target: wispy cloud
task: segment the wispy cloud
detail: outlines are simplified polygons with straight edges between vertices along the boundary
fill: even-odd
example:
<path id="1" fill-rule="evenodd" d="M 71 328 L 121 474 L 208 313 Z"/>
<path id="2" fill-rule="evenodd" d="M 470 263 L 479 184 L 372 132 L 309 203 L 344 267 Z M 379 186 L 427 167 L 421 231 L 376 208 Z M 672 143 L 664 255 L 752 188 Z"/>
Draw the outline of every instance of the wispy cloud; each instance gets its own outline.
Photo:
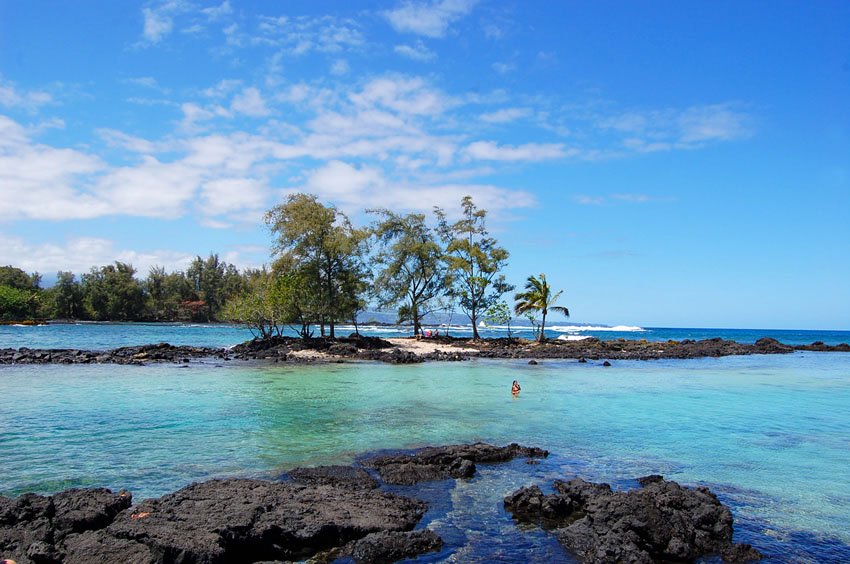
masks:
<path id="1" fill-rule="evenodd" d="M 395 46 L 394 51 L 398 54 L 413 60 L 423 62 L 428 62 L 434 60 L 436 57 L 436 53 L 426 47 L 422 41 L 418 41 L 412 45 L 404 44 Z"/>
<path id="2" fill-rule="evenodd" d="M 432 38 L 441 38 L 445 36 L 451 24 L 469 14 L 477 3 L 477 0 L 438 0 L 434 1 L 420 2 L 406 1 L 395 8 L 381 13 L 384 17 L 397 32 L 411 33 Z"/>
<path id="3" fill-rule="evenodd" d="M 22 109 L 29 112 L 34 112 L 42 106 L 49 104 L 54 101 L 49 93 L 42 91 L 22 91 L 16 87 L 15 83 L 5 82 L 0 79 L 0 106 L 12 109 Z"/>
<path id="4" fill-rule="evenodd" d="M 694 148 L 713 142 L 727 141 L 749 137 L 753 132 L 752 119 L 750 115 L 731 103 L 687 107 L 683 109 L 670 108 L 644 111 L 630 111 L 599 118 L 598 123 L 599 128 L 611 130 L 624 134 L 623 145 L 628 149 L 639 152 L 650 152 Z"/>
<path id="5" fill-rule="evenodd" d="M 480 160 L 503 161 L 527 161 L 531 162 L 563 158 L 571 155 L 562 144 L 549 144 L 529 143 L 515 146 L 505 145 L 500 145 L 494 142 L 484 141 L 480 141 L 469 144 L 464 150 L 464 154 L 469 158 Z"/>
<path id="6" fill-rule="evenodd" d="M 531 109 L 526 107 L 509 107 L 496 110 L 496 111 L 483 114 L 480 117 L 481 120 L 488 123 L 509 123 L 528 116 L 532 113 Z"/>
<path id="7" fill-rule="evenodd" d="M 150 45 L 159 43 L 173 31 L 175 17 L 191 10 L 191 5 L 183 0 L 163 0 L 165 1 L 155 2 L 142 9 L 143 21 L 143 37 L 145 42 Z"/>
<path id="8" fill-rule="evenodd" d="M 229 41 L 235 45 L 262 45 L 280 49 L 290 55 L 296 56 L 305 55 L 311 52 L 332 53 L 341 53 L 348 50 L 359 49 L 366 44 L 359 25 L 356 21 L 328 16 L 313 17 L 301 16 L 294 17 L 284 16 L 273 17 L 262 16 L 256 30 L 243 32 L 235 28 L 231 31 Z"/>
<path id="9" fill-rule="evenodd" d="M 578 195 L 574 196 L 574 200 L 581 205 L 602 205 L 619 203 L 642 204 L 652 202 L 669 202 L 673 200 L 672 198 L 655 196 L 639 193 L 618 193 L 609 195 Z"/>

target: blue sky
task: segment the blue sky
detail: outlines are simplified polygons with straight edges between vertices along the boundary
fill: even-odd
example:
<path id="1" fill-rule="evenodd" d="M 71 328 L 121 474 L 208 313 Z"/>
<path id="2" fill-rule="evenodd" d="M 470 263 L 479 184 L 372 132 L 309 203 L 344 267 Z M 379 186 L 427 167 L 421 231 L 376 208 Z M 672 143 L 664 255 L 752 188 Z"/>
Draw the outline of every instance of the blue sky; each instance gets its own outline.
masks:
<path id="1" fill-rule="evenodd" d="M 153 263 L 182 269 L 194 255 L 215 252 L 241 267 L 267 263 L 271 235 L 262 227 L 261 213 L 294 191 L 313 192 L 364 222 L 363 208 L 383 206 L 402 211 L 428 211 L 437 204 L 453 213 L 465 193 L 490 212 L 489 227 L 512 254 L 508 278 L 519 286 L 527 275 L 545 272 L 578 322 L 664 326 L 850 329 L 850 2 L 510 2 L 450 0 L 366 2 L 130 1 L 53 2 L 0 0 L 0 262 L 51 275 L 59 269 L 80 272 L 117 259 L 133 263 L 144 275 Z"/>

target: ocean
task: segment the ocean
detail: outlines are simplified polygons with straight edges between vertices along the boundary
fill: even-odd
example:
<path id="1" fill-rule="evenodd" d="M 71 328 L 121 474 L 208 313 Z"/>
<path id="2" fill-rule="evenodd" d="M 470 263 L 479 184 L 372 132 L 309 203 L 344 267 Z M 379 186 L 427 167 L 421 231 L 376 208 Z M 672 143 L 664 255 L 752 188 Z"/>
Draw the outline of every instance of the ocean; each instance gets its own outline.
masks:
<path id="1" fill-rule="evenodd" d="M 549 535 L 537 529 L 517 528 L 502 508 L 501 499 L 519 486 L 578 476 L 624 488 L 636 487 L 636 477 L 656 473 L 688 485 L 707 485 L 734 509 L 736 541 L 750 542 L 768 555 L 768 562 L 839 562 L 850 560 L 850 353 L 797 352 L 793 354 L 662 361 L 615 361 L 611 368 L 571 361 L 544 361 L 533 367 L 521 361 L 477 361 L 400 366 L 371 363 L 295 366 L 214 361 L 194 363 L 187 368 L 169 364 L 141 366 L 93 365 L 0 366 L 0 496 L 31 492 L 50 493 L 71 487 L 98 486 L 132 490 L 137 500 L 166 493 L 194 481 L 223 476 L 275 477 L 294 466 L 352 462 L 366 452 L 481 440 L 497 444 L 517 442 L 549 449 L 553 454 L 541 464 L 482 465 L 472 481 L 450 481 L 397 489 L 429 500 L 431 507 L 423 522 L 447 540 L 444 550 L 416 562 L 572 561 Z M 103 348 L 165 341 L 177 344 L 228 346 L 251 336 L 242 328 L 224 325 L 82 324 L 0 328 L 0 346 Z M 642 338 L 660 340 L 719 336 L 749 342 L 768 335 L 789 343 L 850 342 L 850 333 L 648 328 L 565 330 L 553 325 L 551 334 Z M 509 394 L 514 378 L 524 387 L 518 399 Z M 384 335 L 393 328 L 374 327 Z"/>

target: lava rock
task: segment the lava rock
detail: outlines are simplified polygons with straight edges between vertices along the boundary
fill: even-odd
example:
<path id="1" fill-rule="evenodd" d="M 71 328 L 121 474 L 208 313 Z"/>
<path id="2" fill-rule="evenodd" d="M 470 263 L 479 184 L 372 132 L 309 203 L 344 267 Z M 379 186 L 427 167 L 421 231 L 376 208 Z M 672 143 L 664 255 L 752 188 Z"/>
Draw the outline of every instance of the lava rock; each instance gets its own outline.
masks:
<path id="1" fill-rule="evenodd" d="M 290 471 L 286 474 L 295 482 L 310 485 L 325 485 L 340 486 L 355 489 L 374 489 L 378 487 L 378 482 L 363 469 L 350 466 L 332 465 L 306 468 L 302 467 Z"/>
<path id="2" fill-rule="evenodd" d="M 568 481 L 554 481 L 555 493 L 545 496 L 537 486 L 522 488 L 505 498 L 505 506 L 518 521 L 535 523 L 553 531 L 558 541 L 583 562 L 616 562 L 691 561 L 707 555 L 720 554 L 727 561 L 745 561 L 761 558 L 760 553 L 748 545 L 732 545 L 732 513 L 706 488 L 689 489 L 655 475 L 638 479 L 643 488 L 626 492 L 613 492 L 608 484 L 594 484 L 578 478 Z"/>
<path id="3" fill-rule="evenodd" d="M 235 561 L 290 560 L 303 559 L 330 548 L 341 546 L 374 532 L 411 530 L 424 514 L 426 507 L 424 502 L 373 490 L 362 490 L 328 486 L 314 486 L 243 479 L 210 480 L 192 485 L 158 499 L 145 501 L 119 515 L 106 531 L 110 536 L 143 544 L 156 554 L 164 555 L 158 562 L 202 563 Z"/>
<path id="4" fill-rule="evenodd" d="M 62 561 L 61 543 L 68 535 L 101 528 L 109 525 L 118 513 L 131 505 L 132 497 L 128 492 L 112 493 L 109 489 L 70 489 L 52 496 L 43 496 L 35 494 L 25 494 L 15 499 L 0 497 L 0 555 L 16 560 L 20 564 Z"/>
<path id="5" fill-rule="evenodd" d="M 475 463 L 489 463 L 504 462 L 520 457 L 548 457 L 548 451 L 534 447 L 525 447 L 514 443 L 504 447 L 498 447 L 483 443 L 477 443 L 469 445 L 453 445 L 441 447 L 428 447 L 411 454 L 381 456 L 366 460 L 365 465 L 377 470 L 384 482 L 399 485 L 410 485 L 421 482 L 453 478 L 471 478 L 475 472 Z"/>
<path id="6" fill-rule="evenodd" d="M 440 550 L 443 545 L 442 539 L 435 533 L 428 529 L 405 532 L 383 532 L 373 533 L 354 543 L 351 551 L 351 555 L 355 562 L 360 563 L 381 564 L 394 562 L 426 553 Z"/>

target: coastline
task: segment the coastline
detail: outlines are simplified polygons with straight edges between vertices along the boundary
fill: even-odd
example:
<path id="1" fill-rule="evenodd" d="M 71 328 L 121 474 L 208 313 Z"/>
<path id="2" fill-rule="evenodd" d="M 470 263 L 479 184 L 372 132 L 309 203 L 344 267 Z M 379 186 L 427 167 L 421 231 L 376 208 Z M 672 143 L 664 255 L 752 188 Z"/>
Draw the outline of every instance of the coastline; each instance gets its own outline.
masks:
<path id="1" fill-rule="evenodd" d="M 392 562 L 430 553 L 443 558 L 463 549 L 463 539 L 441 537 L 439 524 L 425 518 L 434 501 L 412 485 L 440 482 L 450 489 L 464 481 L 464 488 L 479 488 L 479 465 L 490 467 L 518 460 L 533 485 L 507 491 L 501 505 L 513 536 L 542 535 L 554 537 L 566 553 L 582 562 L 600 562 L 600 554 L 612 554 L 620 561 L 689 560 L 719 554 L 727 563 L 757 560 L 764 556 L 749 544 L 733 544 L 733 512 L 705 487 L 687 488 L 657 475 L 639 477 L 628 491 L 614 491 L 607 483 L 592 483 L 571 475 L 553 482 L 554 494 L 544 495 L 534 470 L 550 452 L 513 443 L 503 447 L 476 443 L 422 448 L 412 451 L 365 455 L 350 466 L 298 467 L 272 480 L 241 478 L 215 479 L 194 483 L 169 494 L 132 504 L 132 493 L 99 488 L 66 490 L 47 496 L 27 493 L 16 498 L 0 497 L 0 511 L 5 516 L 0 528 L 0 557 L 15 559 L 19 564 L 103 561 L 163 562 L 264 561 L 295 560 L 330 561 L 346 557 L 358 563 Z M 646 537 L 645 542 L 633 543 L 636 532 Z M 523 556 L 521 546 L 513 556 Z"/>
<path id="2" fill-rule="evenodd" d="M 427 338 L 386 338 L 352 335 L 343 339 L 276 337 L 266 340 L 251 340 L 229 348 L 201 347 L 163 343 L 115 348 L 111 350 L 0 348 L 0 364 L 110 364 L 143 365 L 150 362 L 187 363 L 204 359 L 300 363 L 306 364 L 354 361 L 376 361 L 394 364 L 410 364 L 432 361 L 465 361 L 477 358 L 527 360 L 533 363 L 539 360 L 572 360 L 585 361 L 686 359 L 764 354 L 790 354 L 797 351 L 832 352 L 850 352 L 849 344 L 827 345 L 819 341 L 805 345 L 787 345 L 767 336 L 749 344 L 718 338 L 661 342 L 633 339 L 600 340 L 594 337 L 573 341 L 547 340 L 542 343 L 520 339 L 486 338 L 478 341 L 449 337 Z"/>

